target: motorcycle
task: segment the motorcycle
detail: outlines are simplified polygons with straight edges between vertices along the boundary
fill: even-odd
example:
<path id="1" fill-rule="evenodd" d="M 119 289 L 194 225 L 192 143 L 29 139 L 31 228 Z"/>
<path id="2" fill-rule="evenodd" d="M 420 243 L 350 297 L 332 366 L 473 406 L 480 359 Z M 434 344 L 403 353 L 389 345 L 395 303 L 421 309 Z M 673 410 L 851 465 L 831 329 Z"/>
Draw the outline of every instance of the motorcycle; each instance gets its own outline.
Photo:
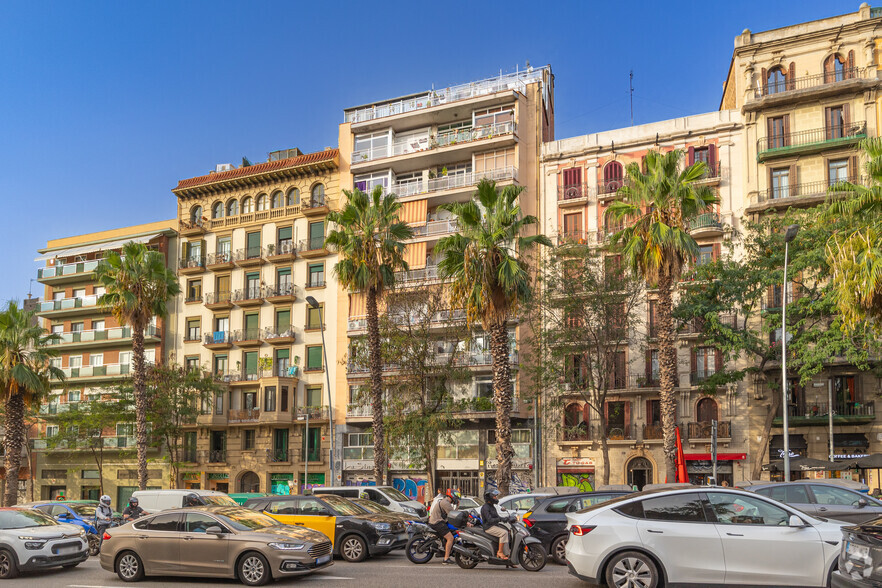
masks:
<path id="1" fill-rule="evenodd" d="M 522 523 L 518 522 L 516 515 L 512 515 L 500 525 L 509 531 L 509 544 L 511 552 L 508 559 L 497 558 L 498 538 L 485 532 L 479 525 L 461 530 L 459 534 L 460 542 L 453 545 L 456 563 L 463 569 L 472 569 L 482 562 L 497 565 L 504 565 L 514 567 L 519 565 L 525 570 L 535 572 L 543 569 L 547 562 L 547 554 L 539 539 L 531 536 L 529 531 Z"/>
<path id="2" fill-rule="evenodd" d="M 443 558 L 445 554 L 445 543 L 442 537 L 438 536 L 434 529 L 424 522 L 411 521 L 407 529 L 410 536 L 405 548 L 406 557 L 414 564 L 426 564 L 436 556 Z M 454 537 L 454 545 L 460 541 L 459 536 L 460 527 L 464 526 L 472 515 L 460 511 L 448 514 L 447 525 Z"/>

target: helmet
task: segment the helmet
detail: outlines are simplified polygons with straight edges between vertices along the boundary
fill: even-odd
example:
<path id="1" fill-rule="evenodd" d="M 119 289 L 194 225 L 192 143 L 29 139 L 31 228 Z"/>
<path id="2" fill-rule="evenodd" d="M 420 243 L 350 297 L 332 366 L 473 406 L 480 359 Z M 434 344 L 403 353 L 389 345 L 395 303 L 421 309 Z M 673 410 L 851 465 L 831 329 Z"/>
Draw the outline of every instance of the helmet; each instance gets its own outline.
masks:
<path id="1" fill-rule="evenodd" d="M 100 497 L 100 501 L 101 503 L 109 506 L 111 504 L 111 500 L 112 500 L 110 496 L 105 494 Z"/>
<path id="2" fill-rule="evenodd" d="M 455 503 L 458 503 L 462 497 L 462 495 L 459 490 L 453 489 L 447 489 L 447 496 L 450 497 L 451 501 Z"/>
<path id="3" fill-rule="evenodd" d="M 186 496 L 186 504 L 189 506 L 196 506 L 201 505 L 201 501 L 195 493 L 191 493 Z"/>
<path id="4" fill-rule="evenodd" d="M 137 505 L 138 505 L 139 501 L 137 497 L 132 496 L 129 500 L 129 504 L 134 506 Z"/>
<path id="5" fill-rule="evenodd" d="M 485 492 L 484 497 L 485 502 L 489 502 L 497 500 L 499 495 L 499 491 L 495 489 L 492 489 Z"/>

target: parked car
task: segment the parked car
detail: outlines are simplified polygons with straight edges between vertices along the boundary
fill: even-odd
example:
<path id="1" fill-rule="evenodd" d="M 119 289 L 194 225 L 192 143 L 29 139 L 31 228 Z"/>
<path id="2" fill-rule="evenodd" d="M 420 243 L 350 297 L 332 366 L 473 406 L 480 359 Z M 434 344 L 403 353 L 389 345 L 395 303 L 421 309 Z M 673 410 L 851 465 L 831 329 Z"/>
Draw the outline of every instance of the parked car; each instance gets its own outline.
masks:
<path id="1" fill-rule="evenodd" d="M 478 501 L 477 498 L 469 496 L 463 496 L 460 500 L 458 509 L 463 510 L 480 509 L 482 502 Z"/>
<path id="2" fill-rule="evenodd" d="M 868 495 L 841 485 L 819 481 L 768 483 L 764 485 L 752 485 L 744 489 L 787 504 L 811 515 L 853 523 L 863 523 L 882 516 L 882 502 Z"/>
<path id="3" fill-rule="evenodd" d="M 89 548 L 89 555 L 97 555 L 100 547 L 100 542 L 97 529 L 94 525 L 96 506 L 82 503 L 66 502 L 47 502 L 45 503 L 34 503 L 31 507 L 44 513 L 61 522 L 77 525 L 85 530 Z"/>
<path id="4" fill-rule="evenodd" d="M 241 506 L 223 492 L 208 490 L 178 489 L 166 489 L 164 490 L 152 490 L 136 491 L 131 495 L 139 500 L 139 505 L 146 513 L 151 514 L 170 509 L 180 508 L 186 506 L 186 497 L 190 495 L 196 495 L 204 506 L 210 505 L 227 506 Z"/>
<path id="5" fill-rule="evenodd" d="M 551 495 L 552 494 L 543 494 L 524 493 L 509 495 L 501 498 L 497 506 L 497 511 L 501 514 L 516 514 L 519 518 L 532 509 L 536 502 Z"/>
<path id="6" fill-rule="evenodd" d="M 362 508 L 342 497 L 335 495 L 317 494 L 319 495 L 276 496 L 250 499 L 244 507 L 264 513 L 283 523 L 305 527 L 324 533 L 333 542 L 335 554 L 350 562 L 360 562 L 370 555 L 380 555 L 399 548 L 403 548 L 408 538 L 404 522 L 397 518 L 386 514 L 366 513 Z"/>
<path id="7" fill-rule="evenodd" d="M 620 497 L 567 515 L 570 536 L 565 551 L 570 573 L 585 581 L 618 586 L 628 579 L 638 579 L 646 586 L 688 583 L 699 585 L 741 584 L 771 586 L 827 586 L 838 561 L 841 539 L 840 525 L 812 517 L 796 509 L 754 493 L 728 488 L 692 487 L 646 491 Z"/>
<path id="8" fill-rule="evenodd" d="M 86 531 L 78 525 L 59 522 L 42 512 L 31 508 L 12 507 L 0 509 L 0 579 L 10 579 L 16 577 L 22 571 L 31 571 L 57 567 L 72 568 L 89 558 L 89 552 Z"/>
<path id="9" fill-rule="evenodd" d="M 416 519 L 416 517 L 399 512 L 393 511 L 373 501 L 362 498 L 350 498 L 349 501 L 360 507 L 368 513 L 385 514 L 395 517 L 403 522 L 407 523 Z"/>
<path id="10" fill-rule="evenodd" d="M 630 493 L 619 491 L 615 492 L 591 492 L 574 494 L 550 495 L 536 502 L 531 510 L 523 514 L 523 522 L 535 537 L 541 541 L 546 551 L 558 564 L 565 565 L 566 561 L 564 551 L 568 537 L 566 513 L 580 510 L 589 506 L 607 501 Z"/>
<path id="11" fill-rule="evenodd" d="M 384 506 L 394 511 L 401 512 L 421 518 L 427 516 L 427 509 L 422 503 L 411 499 L 393 487 L 389 486 L 342 486 L 340 487 L 323 487 L 315 490 L 323 494 L 331 494 L 346 498 L 366 498 Z"/>
<path id="12" fill-rule="evenodd" d="M 260 513 L 237 506 L 199 506 L 165 511 L 122 526 L 108 529 L 105 534 L 100 556 L 101 566 L 106 570 L 115 572 L 122 581 L 137 581 L 148 575 L 236 578 L 245 584 L 255 586 L 283 577 L 308 574 L 332 565 L 332 546 L 328 537 L 313 530 L 288 526 Z"/>
<path id="13" fill-rule="evenodd" d="M 842 533 L 843 547 L 840 553 L 838 568 L 832 575 L 831 584 L 832 588 L 876 588 L 882 584 L 882 526 L 882 517 L 852 526 L 845 526 L 841 528 Z"/>

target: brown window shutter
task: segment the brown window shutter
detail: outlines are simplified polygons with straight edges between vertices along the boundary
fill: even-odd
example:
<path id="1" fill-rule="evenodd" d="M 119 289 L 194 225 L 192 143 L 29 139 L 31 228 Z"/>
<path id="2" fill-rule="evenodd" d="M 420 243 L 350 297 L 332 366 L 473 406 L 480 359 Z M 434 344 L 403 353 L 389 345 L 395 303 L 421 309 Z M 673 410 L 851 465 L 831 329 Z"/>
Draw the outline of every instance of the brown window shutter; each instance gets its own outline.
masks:
<path id="1" fill-rule="evenodd" d="M 712 252 L 713 260 L 718 262 L 721 256 L 721 244 L 719 243 L 714 243 L 713 246 Z"/>
<path id="2" fill-rule="evenodd" d="M 855 66 L 855 53 L 853 49 L 848 52 L 846 66 L 845 78 L 849 79 L 850 78 L 856 77 Z"/>
<path id="3" fill-rule="evenodd" d="M 651 381 L 652 377 L 652 350 L 647 350 L 646 355 L 645 374 L 647 385 Z"/>
<path id="4" fill-rule="evenodd" d="M 846 102 L 843 106 L 843 117 L 845 126 L 847 127 L 851 124 L 850 107 L 850 103 Z M 851 130 L 846 128 L 847 129 L 841 129 L 840 136 L 847 136 L 846 132 L 847 133 L 851 134 Z"/>
<path id="5" fill-rule="evenodd" d="M 788 191 L 787 196 L 794 196 L 799 195 L 798 178 L 798 171 L 796 163 L 795 163 L 790 166 L 789 177 Z"/>
<path id="6" fill-rule="evenodd" d="M 696 349 L 693 347 L 690 351 L 690 359 L 691 363 L 690 366 L 690 372 L 694 374 L 697 370 L 697 362 Z"/>
<path id="7" fill-rule="evenodd" d="M 832 115 L 833 109 L 828 106 L 825 110 L 824 121 L 825 119 L 825 139 L 830 140 L 833 136 L 833 122 Z"/>
<path id="8" fill-rule="evenodd" d="M 796 73 L 795 62 L 791 62 L 788 71 L 788 75 L 786 76 L 787 80 L 787 90 L 794 90 L 796 82 Z"/>
<path id="9" fill-rule="evenodd" d="M 624 404 L 624 414 L 625 432 L 624 439 L 630 439 L 631 437 L 629 436 L 630 432 L 631 418 L 631 401 L 626 401 Z"/>
<path id="10" fill-rule="evenodd" d="M 645 400 L 646 405 L 645 422 L 650 425 L 654 424 L 652 417 L 652 400 Z"/>
<path id="11" fill-rule="evenodd" d="M 786 113 L 783 117 L 783 140 L 781 144 L 783 146 L 790 146 L 790 115 Z"/>
<path id="12" fill-rule="evenodd" d="M 694 164 L 695 163 L 695 159 L 694 146 L 690 146 L 689 148 L 688 146 L 688 166 L 690 166 Z"/>
<path id="13" fill-rule="evenodd" d="M 830 83 L 834 81 L 834 62 L 836 58 L 836 54 L 832 54 L 826 58 L 823 64 L 824 79 L 824 83 Z"/>
<path id="14" fill-rule="evenodd" d="M 768 82 L 768 77 L 766 68 L 762 68 L 761 73 L 761 81 L 762 95 L 764 96 L 768 94 L 768 90 L 767 86 Z"/>
<path id="15" fill-rule="evenodd" d="M 715 171 L 716 169 L 716 146 L 713 144 L 708 144 L 708 164 L 710 169 L 710 173 L 711 177 L 716 177 Z"/>
<path id="16" fill-rule="evenodd" d="M 714 351 L 715 355 L 715 372 L 719 372 L 722 371 L 723 367 L 722 355 L 719 350 L 715 349 Z"/>
<path id="17" fill-rule="evenodd" d="M 603 407 L 604 422 L 604 426 L 607 427 L 609 426 L 609 420 L 608 422 L 609 414 L 609 402 L 605 400 Z M 606 431 L 603 431 L 602 434 L 606 435 Z"/>
<path id="18" fill-rule="evenodd" d="M 858 171 L 859 167 L 858 157 L 857 155 L 853 155 L 849 157 L 848 166 L 848 170 L 849 180 L 856 183 L 859 181 L 859 175 Z"/>

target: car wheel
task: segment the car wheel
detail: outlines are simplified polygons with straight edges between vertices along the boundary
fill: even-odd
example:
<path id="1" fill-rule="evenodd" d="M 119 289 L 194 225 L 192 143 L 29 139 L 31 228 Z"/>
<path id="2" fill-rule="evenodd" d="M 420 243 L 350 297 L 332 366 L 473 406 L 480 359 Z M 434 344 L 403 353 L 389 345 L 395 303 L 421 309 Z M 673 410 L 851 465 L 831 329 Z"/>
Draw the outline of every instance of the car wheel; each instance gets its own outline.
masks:
<path id="1" fill-rule="evenodd" d="M 616 555 L 610 561 L 607 566 L 605 575 L 607 584 L 610 588 L 656 588 L 659 584 L 659 574 L 657 566 L 649 557 L 642 553 L 631 551 L 627 551 Z"/>
<path id="2" fill-rule="evenodd" d="M 263 585 L 270 581 L 271 577 L 271 573 L 269 565 L 265 557 L 259 553 L 255 552 L 248 552 L 240 560 L 238 566 L 238 578 L 245 584 L 251 586 L 258 586 Z"/>
<path id="3" fill-rule="evenodd" d="M 356 535 L 350 535 L 343 538 L 340 545 L 340 555 L 348 562 L 353 563 L 363 561 L 367 556 L 367 547 L 363 539 Z"/>
<path id="4" fill-rule="evenodd" d="M 144 576 L 143 564 L 138 555 L 131 551 L 124 551 L 117 558 L 115 567 L 118 577 L 125 582 L 132 582 L 141 580 Z"/>
<path id="5" fill-rule="evenodd" d="M 13 554 L 8 550 L 4 549 L 0 549 L 0 579 L 11 579 L 17 577 L 19 574 L 19 570 Z"/>
<path id="6" fill-rule="evenodd" d="M 551 554 L 555 562 L 561 565 L 566 565 L 566 552 L 565 552 L 568 536 L 565 534 L 554 539 L 550 547 Z"/>

